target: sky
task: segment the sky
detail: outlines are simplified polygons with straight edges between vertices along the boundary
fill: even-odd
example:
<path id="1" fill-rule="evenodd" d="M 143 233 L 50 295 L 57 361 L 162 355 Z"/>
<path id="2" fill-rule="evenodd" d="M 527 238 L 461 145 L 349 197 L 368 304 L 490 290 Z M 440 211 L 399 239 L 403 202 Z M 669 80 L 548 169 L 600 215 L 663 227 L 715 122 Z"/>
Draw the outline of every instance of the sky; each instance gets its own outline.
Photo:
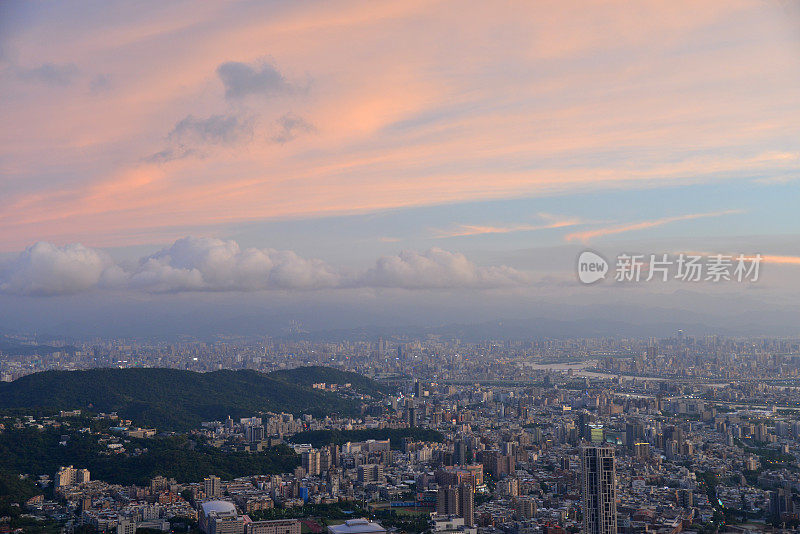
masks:
<path id="1" fill-rule="evenodd" d="M 0 324 L 11 330 L 70 335 L 144 335 L 151 331 L 266 331 L 296 320 L 318 330 L 378 324 L 395 326 L 548 319 L 587 325 L 609 315 L 650 332 L 654 328 L 797 335 L 800 309 L 800 6 L 790 1 L 462 2 L 404 0 L 379 2 L 0 2 Z M 761 257 L 758 280 L 614 282 L 615 259 L 621 254 L 682 254 Z M 582 250 L 594 250 L 609 262 L 609 276 L 595 285 L 580 284 L 575 265 Z"/>

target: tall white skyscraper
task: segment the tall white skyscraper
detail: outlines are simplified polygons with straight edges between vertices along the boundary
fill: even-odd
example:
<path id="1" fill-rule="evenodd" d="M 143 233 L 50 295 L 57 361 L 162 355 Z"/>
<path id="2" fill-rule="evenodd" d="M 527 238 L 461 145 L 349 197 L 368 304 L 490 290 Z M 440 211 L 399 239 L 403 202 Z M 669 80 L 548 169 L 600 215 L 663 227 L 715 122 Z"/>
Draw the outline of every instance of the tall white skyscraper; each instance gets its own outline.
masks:
<path id="1" fill-rule="evenodd" d="M 602 445 L 586 445 L 581 448 L 582 474 L 582 488 L 583 534 L 617 534 L 615 453 L 613 447 Z"/>

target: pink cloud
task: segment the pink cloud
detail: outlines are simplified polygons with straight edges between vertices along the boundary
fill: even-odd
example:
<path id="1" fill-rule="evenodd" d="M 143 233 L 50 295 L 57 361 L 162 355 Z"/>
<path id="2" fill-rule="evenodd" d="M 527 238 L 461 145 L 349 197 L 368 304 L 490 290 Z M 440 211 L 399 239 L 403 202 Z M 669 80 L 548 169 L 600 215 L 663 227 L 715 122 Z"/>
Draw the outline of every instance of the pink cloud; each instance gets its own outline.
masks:
<path id="1" fill-rule="evenodd" d="M 563 228 L 577 225 L 583 222 L 578 218 L 565 218 L 561 219 L 550 216 L 544 216 L 545 219 L 550 219 L 550 221 L 542 224 L 519 224 L 504 226 L 468 225 L 464 224 L 458 225 L 454 228 L 449 230 L 439 230 L 436 237 L 440 238 L 459 237 L 494 234 L 504 234 L 525 231 L 534 231 Z"/>
<path id="2" fill-rule="evenodd" d="M 675 2 L 586 4 L 579 14 L 563 4 L 471 5 L 469 10 L 451 2 L 350 2 L 331 7 L 302 4 L 229 10 L 223 6 L 161 6 L 152 15 L 147 9 L 95 15 L 55 11 L 19 31 L 9 45 L 22 50 L 20 64 L 75 63 L 79 72 L 68 87 L 42 88 L 8 75 L 1 78 L 0 143 L 0 250 L 16 250 L 37 239 L 123 245 L 143 236 L 160 241 L 228 222 L 320 216 L 445 203 L 724 180 L 741 173 L 769 176 L 800 170 L 800 128 L 795 111 L 800 105 L 796 33 L 780 12 L 755 2 Z M 193 152 L 193 156 L 156 165 L 142 162 L 164 149 L 175 126 L 190 115 L 200 121 L 239 113 L 253 119 L 252 133 Z M 253 66 L 269 62 L 289 85 L 308 89 L 228 102 L 217 68 L 230 60 Z M 283 136 L 289 141 L 275 144 L 275 122 L 288 114 L 303 117 L 313 135 Z M 106 92 L 91 92 L 89 83 L 99 73 L 111 80 Z M 523 226 L 463 229 L 487 234 L 523 230 Z"/>
<path id="3" fill-rule="evenodd" d="M 661 218 L 659 219 L 606 227 L 592 230 L 570 233 L 565 236 L 566 241 L 580 241 L 585 243 L 596 238 L 623 233 L 648 229 L 676 222 L 744 213 L 742 210 L 728 210 L 724 211 L 690 214 L 678 216 Z"/>
<path id="4" fill-rule="evenodd" d="M 768 263 L 782 264 L 791 265 L 800 265 L 800 256 L 796 256 L 774 255 L 766 254 L 761 256 L 762 260 Z"/>

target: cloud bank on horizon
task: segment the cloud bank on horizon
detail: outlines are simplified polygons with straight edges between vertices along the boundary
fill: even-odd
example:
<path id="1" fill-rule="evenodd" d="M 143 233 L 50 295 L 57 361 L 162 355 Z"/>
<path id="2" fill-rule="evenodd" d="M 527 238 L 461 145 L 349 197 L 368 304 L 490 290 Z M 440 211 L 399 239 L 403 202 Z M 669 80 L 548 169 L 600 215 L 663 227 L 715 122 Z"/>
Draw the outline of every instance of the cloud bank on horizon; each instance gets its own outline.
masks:
<path id="1" fill-rule="evenodd" d="M 53 296 L 100 290 L 127 290 L 163 293 L 214 291 L 308 290 L 342 288 L 455 289 L 459 288 L 486 289 L 522 285 L 531 281 L 527 274 L 506 266 L 481 267 L 468 260 L 464 255 L 435 248 L 425 251 L 401 251 L 398 255 L 380 257 L 372 268 L 360 273 L 343 273 L 321 260 L 304 258 L 292 251 L 240 247 L 235 241 L 189 236 L 178 240 L 166 248 L 142 258 L 132 267 L 121 266 L 104 252 L 77 244 L 58 246 L 45 242 L 39 242 L 29 247 L 5 266 L 0 266 L 0 293 L 29 296 Z"/>
<path id="2" fill-rule="evenodd" d="M 675 1 L 582 3 L 580 9 L 566 2 L 494 4 L 405 0 L 382 2 L 349 1 L 330 5 L 311 3 L 108 3 L 91 9 L 62 3 L 3 2 L 0 12 L 0 251 L 15 251 L 40 240 L 61 244 L 79 241 L 95 247 L 169 242 L 181 236 L 253 221 L 306 218 L 470 202 L 715 183 L 751 183 L 753 199 L 766 187 L 792 187 L 800 173 L 800 68 L 796 5 L 748 0 Z M 507 221 L 491 224 L 442 220 L 454 236 L 520 234 L 543 225 Z M 685 210 L 675 210 L 651 219 L 677 217 Z M 374 280 L 404 278 L 396 271 Z M 264 264 L 285 261 L 267 254 Z M 706 206 L 708 213 L 730 206 Z"/>

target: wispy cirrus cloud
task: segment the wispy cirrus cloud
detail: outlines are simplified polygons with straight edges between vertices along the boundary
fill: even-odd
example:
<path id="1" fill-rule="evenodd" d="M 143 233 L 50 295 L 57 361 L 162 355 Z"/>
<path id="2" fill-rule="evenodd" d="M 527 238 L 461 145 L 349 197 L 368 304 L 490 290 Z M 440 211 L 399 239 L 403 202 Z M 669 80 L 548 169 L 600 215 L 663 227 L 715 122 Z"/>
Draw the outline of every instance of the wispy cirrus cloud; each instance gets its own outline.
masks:
<path id="1" fill-rule="evenodd" d="M 37 10 L 36 17 L 18 17 L 16 31 L 1 36 L 0 49 L 24 49 L 29 77 L 5 76 L 0 81 L 3 104 L 0 138 L 0 250 L 15 250 L 40 239 L 132 244 L 131 235 L 179 226 L 196 231 L 224 223 L 341 214 L 498 199 L 584 194 L 588 192 L 758 180 L 783 182 L 800 172 L 798 104 L 797 33 L 779 9 L 752 2 L 653 2 L 632 10 L 623 1 L 588 5 L 579 17 L 562 3 L 518 3 L 499 10 L 476 2 L 463 10 L 458 3 L 407 0 L 368 5 L 345 1 L 335 7 L 296 2 L 276 9 L 259 4 L 192 6 L 157 3 L 134 14 L 116 3 L 105 7 L 102 15 L 83 9 Z M 242 150 L 218 143 L 211 149 L 163 140 L 180 121 L 193 114 L 200 138 L 210 117 L 246 111 L 259 114 L 262 128 Z M 165 174 L 153 187 L 124 190 L 115 198 L 93 203 L 95 189 L 130 173 L 148 153 Z M 524 225 L 463 225 L 462 232 L 502 233 L 526 231 Z M 317 132 L 294 120 L 274 122 L 291 108 Z M 459 30 L 442 39 L 442 20 Z M 162 241 L 175 235 L 164 230 L 153 238 Z M 123 190 L 123 181 L 107 187 Z"/>
<path id="2" fill-rule="evenodd" d="M 576 241 L 580 241 L 585 243 L 596 238 L 630 232 L 643 230 L 661 226 L 676 222 L 737 214 L 745 213 L 745 210 L 726 210 L 713 212 L 689 214 L 652 220 L 636 222 L 571 233 L 565 236 L 565 240 L 569 242 Z"/>
<path id="3" fill-rule="evenodd" d="M 682 250 L 672 252 L 676 256 L 682 254 L 705 257 L 708 258 L 720 255 L 727 256 L 737 261 L 741 257 L 744 261 L 751 262 L 756 260 L 765 263 L 794 266 L 800 266 L 800 256 L 782 255 L 755 253 L 732 252 L 728 251 L 724 252 L 712 252 L 707 250 L 699 251 L 695 250 L 689 251 Z"/>
<path id="4" fill-rule="evenodd" d="M 578 225 L 584 223 L 581 219 L 576 217 L 568 218 L 559 218 L 546 214 L 539 214 L 542 218 L 550 220 L 541 224 L 518 224 L 503 226 L 475 225 L 460 224 L 451 229 L 437 230 L 435 238 L 446 238 L 496 234 L 505 234 L 517 232 L 534 231 L 563 228 Z"/>
<path id="5" fill-rule="evenodd" d="M 800 256 L 773 255 L 769 254 L 765 254 L 761 256 L 762 261 L 769 263 L 779 264 L 794 265 L 800 265 Z"/>

